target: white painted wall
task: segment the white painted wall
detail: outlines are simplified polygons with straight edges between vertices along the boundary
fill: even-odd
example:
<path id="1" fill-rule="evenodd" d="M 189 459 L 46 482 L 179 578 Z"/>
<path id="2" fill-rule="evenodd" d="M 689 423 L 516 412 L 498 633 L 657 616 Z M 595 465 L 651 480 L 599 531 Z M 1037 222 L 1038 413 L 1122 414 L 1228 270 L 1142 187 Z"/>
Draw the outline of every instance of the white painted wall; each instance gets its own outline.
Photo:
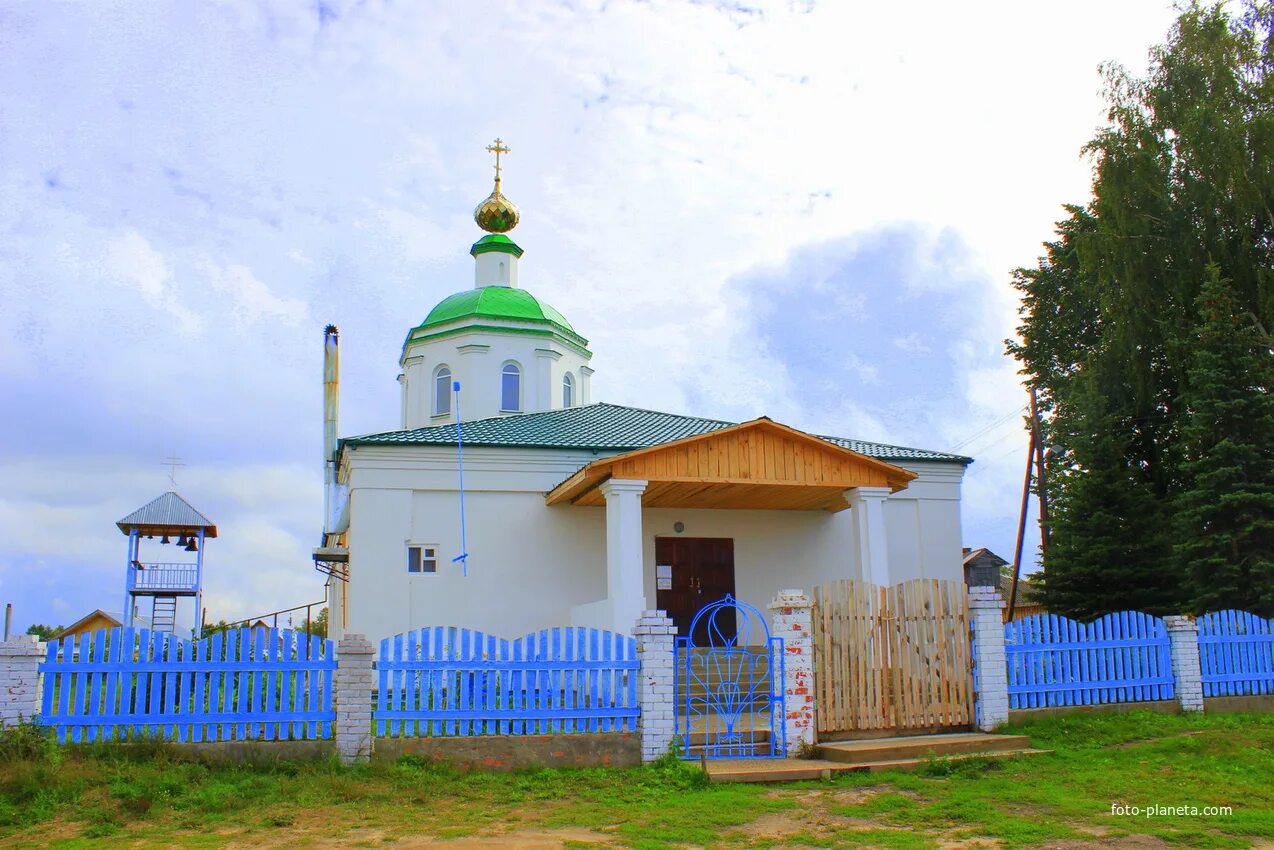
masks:
<path id="1" fill-rule="evenodd" d="M 516 287 L 518 283 L 518 272 L 519 258 L 512 254 L 499 251 L 490 251 L 475 256 L 475 288 L 494 285 Z"/>
<path id="2" fill-rule="evenodd" d="M 501 408 L 501 370 L 506 363 L 514 362 L 522 369 L 522 391 L 521 412 L 537 412 L 562 408 L 562 375 L 568 370 L 577 376 L 592 357 L 549 337 L 516 333 L 517 325 L 510 324 L 511 333 L 471 330 L 451 336 L 417 342 L 409 346 L 403 359 L 403 428 L 408 429 L 454 423 L 454 414 L 434 415 L 434 377 L 440 365 L 449 366 L 453 379 L 461 382 L 461 408 L 465 420 L 507 415 Z M 578 391 L 575 406 L 583 404 Z"/>
<path id="3" fill-rule="evenodd" d="M 602 599 L 605 594 L 605 508 L 544 505 L 543 494 L 598 455 L 591 452 L 472 447 L 466 450 L 466 469 L 469 576 L 450 560 L 461 552 L 455 451 L 445 447 L 362 447 L 346 451 L 341 476 L 351 487 L 350 560 L 347 632 L 362 632 L 375 640 L 425 625 L 462 625 L 513 638 L 537 629 L 569 624 L 571 608 Z M 751 511 L 645 509 L 643 515 L 646 606 L 655 605 L 655 537 L 674 536 L 673 523 L 684 522 L 683 537 L 734 537 L 737 596 L 761 608 L 783 587 L 811 588 L 822 581 L 859 576 L 851 512 Z M 962 580 L 959 493 L 963 468 L 949 464 L 906 464 L 921 477 L 885 503 L 891 577 L 894 582 L 916 577 Z M 407 574 L 406 549 L 408 542 L 438 545 L 440 561 L 438 574 Z"/>

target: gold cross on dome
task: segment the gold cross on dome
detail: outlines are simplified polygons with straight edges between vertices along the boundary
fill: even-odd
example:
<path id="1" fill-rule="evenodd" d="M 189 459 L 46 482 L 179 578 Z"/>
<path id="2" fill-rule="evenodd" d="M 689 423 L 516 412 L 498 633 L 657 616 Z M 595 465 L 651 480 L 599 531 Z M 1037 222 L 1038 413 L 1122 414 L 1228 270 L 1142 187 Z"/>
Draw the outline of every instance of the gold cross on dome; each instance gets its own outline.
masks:
<path id="1" fill-rule="evenodd" d="M 501 171 L 500 158 L 501 154 L 508 153 L 512 151 L 506 146 L 498 136 L 492 145 L 487 146 L 486 151 L 495 153 L 496 159 L 495 165 L 496 179 L 499 182 Z"/>

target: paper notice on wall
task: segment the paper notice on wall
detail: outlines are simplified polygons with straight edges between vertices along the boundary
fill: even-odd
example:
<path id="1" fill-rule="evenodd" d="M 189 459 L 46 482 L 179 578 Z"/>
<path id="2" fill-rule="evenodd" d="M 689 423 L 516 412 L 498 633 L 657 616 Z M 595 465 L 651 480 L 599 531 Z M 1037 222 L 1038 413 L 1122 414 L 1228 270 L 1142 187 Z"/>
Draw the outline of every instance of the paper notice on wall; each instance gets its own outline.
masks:
<path id="1" fill-rule="evenodd" d="M 668 590 L 672 589 L 672 565 L 656 565 L 656 580 L 657 590 Z"/>

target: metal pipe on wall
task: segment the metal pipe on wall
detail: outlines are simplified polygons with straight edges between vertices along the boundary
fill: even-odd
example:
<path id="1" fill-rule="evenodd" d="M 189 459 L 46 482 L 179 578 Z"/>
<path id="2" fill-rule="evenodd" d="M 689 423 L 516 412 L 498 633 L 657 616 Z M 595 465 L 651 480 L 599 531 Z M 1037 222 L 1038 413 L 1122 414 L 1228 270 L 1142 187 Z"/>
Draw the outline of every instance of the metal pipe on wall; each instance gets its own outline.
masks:
<path id="1" fill-rule="evenodd" d="M 333 503 L 335 495 L 339 386 L 339 329 L 330 323 L 324 330 L 324 437 L 323 444 L 325 471 L 324 482 L 324 534 L 330 532 L 334 528 Z"/>

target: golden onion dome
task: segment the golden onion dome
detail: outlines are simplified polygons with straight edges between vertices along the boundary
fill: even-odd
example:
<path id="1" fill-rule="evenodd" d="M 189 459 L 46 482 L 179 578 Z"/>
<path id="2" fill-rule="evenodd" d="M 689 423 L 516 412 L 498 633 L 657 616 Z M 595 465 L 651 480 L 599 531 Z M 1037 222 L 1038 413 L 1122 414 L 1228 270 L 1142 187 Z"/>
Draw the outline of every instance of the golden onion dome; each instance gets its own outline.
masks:
<path id="1" fill-rule="evenodd" d="M 474 219 L 480 228 L 489 233 L 504 233 L 513 229 L 519 222 L 520 214 L 517 206 L 507 199 L 501 192 L 499 177 L 496 177 L 494 189 L 491 194 L 475 208 Z"/>

